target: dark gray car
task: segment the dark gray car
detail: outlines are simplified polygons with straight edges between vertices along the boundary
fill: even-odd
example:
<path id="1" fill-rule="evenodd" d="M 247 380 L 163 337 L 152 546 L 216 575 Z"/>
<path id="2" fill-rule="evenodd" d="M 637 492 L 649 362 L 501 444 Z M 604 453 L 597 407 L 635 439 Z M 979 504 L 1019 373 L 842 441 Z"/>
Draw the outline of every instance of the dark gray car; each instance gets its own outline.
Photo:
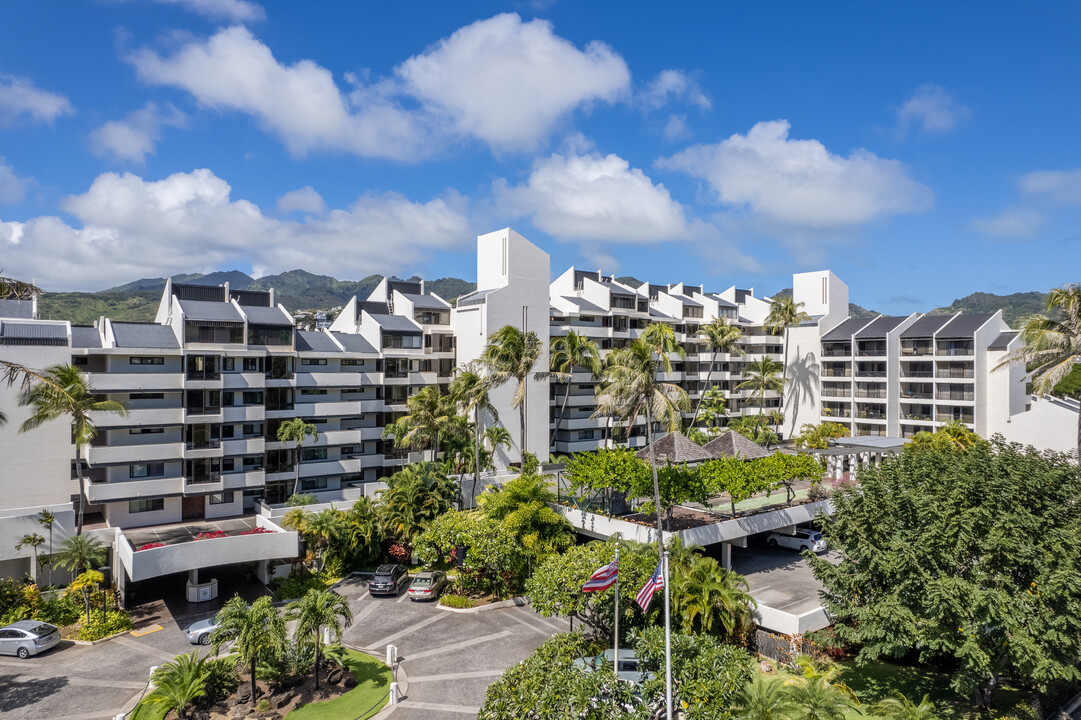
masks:
<path id="1" fill-rule="evenodd" d="M 410 578 L 406 568 L 399 564 L 385 564 L 379 566 L 369 584 L 369 594 L 374 595 L 390 595 L 397 596 L 403 584 L 407 584 Z"/>

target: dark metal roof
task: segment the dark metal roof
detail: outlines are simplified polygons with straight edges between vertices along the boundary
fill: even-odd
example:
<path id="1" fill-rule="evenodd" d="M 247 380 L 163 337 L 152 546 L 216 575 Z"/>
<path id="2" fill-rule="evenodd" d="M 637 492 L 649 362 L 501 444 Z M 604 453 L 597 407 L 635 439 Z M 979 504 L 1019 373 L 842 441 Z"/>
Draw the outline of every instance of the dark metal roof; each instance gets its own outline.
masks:
<path id="1" fill-rule="evenodd" d="M 421 294 L 422 290 L 422 285 L 420 281 L 410 280 L 387 280 L 387 292 L 388 298 L 393 296 L 395 290 L 403 294 Z"/>
<path id="2" fill-rule="evenodd" d="M 357 334 L 334 332 L 334 337 L 345 349 L 346 352 L 352 353 L 377 354 L 378 351 L 363 337 Z"/>
<path id="3" fill-rule="evenodd" d="M 230 297 L 235 300 L 241 305 L 247 307 L 261 307 L 266 308 L 271 307 L 270 300 L 270 294 L 268 291 L 234 290 L 230 289 Z"/>
<path id="4" fill-rule="evenodd" d="M 68 346 L 68 335 L 66 323 L 18 322 L 2 321 L 0 325 L 0 345 L 43 346 Z"/>
<path id="5" fill-rule="evenodd" d="M 288 316 L 278 307 L 269 307 L 245 306 L 244 312 L 248 319 L 249 324 L 269 326 L 293 326 L 292 319 Z"/>
<path id="6" fill-rule="evenodd" d="M 33 319 L 33 300 L 0 300 L 0 318 Z"/>
<path id="7" fill-rule="evenodd" d="M 403 316 L 384 314 L 371 314 L 371 316 L 384 332 L 395 334 L 421 334 L 422 328 L 409 318 Z"/>
<path id="8" fill-rule="evenodd" d="M 101 348 L 102 346 L 99 329 L 95 327 L 77 326 L 72 326 L 71 331 L 71 346 L 74 348 Z"/>
<path id="9" fill-rule="evenodd" d="M 339 353 L 342 351 L 326 333 L 319 331 L 307 331 L 297 330 L 295 339 L 296 350 L 300 352 L 318 352 Z"/>
<path id="10" fill-rule="evenodd" d="M 950 320 L 951 315 L 924 315 L 919 318 L 908 328 L 901 332 L 901 338 L 930 338 L 944 325 Z"/>
<path id="11" fill-rule="evenodd" d="M 172 294 L 182 301 L 211 302 L 223 302 L 226 300 L 224 287 L 207 285 L 180 283 L 172 283 Z"/>
<path id="12" fill-rule="evenodd" d="M 941 339 L 958 339 L 969 338 L 983 325 L 994 316 L 991 314 L 963 314 L 957 316 L 939 331 L 936 338 Z"/>
<path id="13" fill-rule="evenodd" d="M 486 296 L 495 290 L 493 289 L 486 289 L 484 290 L 478 290 L 459 297 L 457 304 L 458 307 L 461 307 L 482 304 L 486 302 Z"/>
<path id="14" fill-rule="evenodd" d="M 736 304 L 726 300 L 719 295 L 715 293 L 707 293 L 706 296 L 718 303 L 720 307 L 734 308 L 738 307 Z"/>
<path id="15" fill-rule="evenodd" d="M 410 301 L 415 308 L 445 310 L 450 308 L 449 304 L 431 295 L 409 294 L 403 293 L 404 297 Z"/>
<path id="16" fill-rule="evenodd" d="M 654 462 L 659 465 L 669 462 L 675 464 L 687 462 L 701 462 L 712 459 L 712 455 L 703 447 L 698 445 L 678 431 L 674 431 L 654 442 L 653 447 Z M 650 450 L 647 446 L 636 453 L 637 457 L 648 461 L 650 454 Z"/>
<path id="17" fill-rule="evenodd" d="M 706 444 L 703 448 L 714 458 L 740 457 L 745 460 L 758 459 L 769 457 L 770 453 L 760 446 L 734 430 L 730 430 Z"/>
<path id="18" fill-rule="evenodd" d="M 866 318 L 849 318 L 821 337 L 823 342 L 828 342 L 845 341 L 850 340 L 852 335 L 872 322 Z"/>
<path id="19" fill-rule="evenodd" d="M 585 312 L 597 314 L 600 313 L 606 313 L 607 311 L 603 308 L 582 298 L 565 296 L 562 296 L 563 299 L 577 306 L 580 313 Z"/>
<path id="20" fill-rule="evenodd" d="M 124 348 L 171 349 L 179 349 L 180 346 L 171 328 L 165 325 L 136 323 L 123 323 L 113 322 L 112 327 L 117 347 Z"/>
<path id="21" fill-rule="evenodd" d="M 1010 342 L 1018 335 L 1018 331 L 1009 331 L 998 334 L 1000 335 L 989 345 L 988 349 L 996 351 L 1006 351 Z"/>
<path id="22" fill-rule="evenodd" d="M 187 320 L 200 321 L 229 322 L 243 323 L 243 319 L 237 310 L 231 303 L 190 300 L 182 300 L 178 301 Z"/>
<path id="23" fill-rule="evenodd" d="M 694 307 L 702 307 L 702 304 L 686 295 L 670 292 L 669 295 L 681 301 L 686 305 Z"/>
<path id="24" fill-rule="evenodd" d="M 885 339 L 888 333 L 893 330 L 904 321 L 907 317 L 891 316 L 879 316 L 864 328 L 855 334 L 857 340 L 881 339 Z"/>

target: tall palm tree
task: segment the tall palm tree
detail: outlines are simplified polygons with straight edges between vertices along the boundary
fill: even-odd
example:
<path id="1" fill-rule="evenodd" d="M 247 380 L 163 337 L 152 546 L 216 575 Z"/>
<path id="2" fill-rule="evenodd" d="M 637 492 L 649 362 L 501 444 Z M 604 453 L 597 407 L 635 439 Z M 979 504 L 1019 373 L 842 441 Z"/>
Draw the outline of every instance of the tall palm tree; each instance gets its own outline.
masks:
<path id="1" fill-rule="evenodd" d="M 786 681 L 786 692 L 792 703 L 793 711 L 790 717 L 794 720 L 844 720 L 849 712 L 858 707 L 858 703 L 837 688 L 818 678 L 801 677 Z"/>
<path id="2" fill-rule="evenodd" d="M 63 541 L 56 556 L 56 562 L 59 567 L 69 570 L 74 574 L 78 574 L 105 563 L 107 556 L 107 548 L 101 541 L 89 536 L 77 535 L 68 538 Z"/>
<path id="3" fill-rule="evenodd" d="M 467 412 L 472 412 L 474 421 L 474 477 L 471 501 L 479 481 L 481 458 L 482 413 L 488 413 L 494 420 L 498 419 L 498 414 L 490 400 L 489 393 L 491 386 L 489 378 L 482 377 L 475 366 L 469 365 L 459 371 L 458 375 L 450 385 L 450 394 L 454 401 Z M 459 506 L 462 507 L 462 498 L 459 496 Z M 459 482 L 459 493 L 461 487 Z"/>
<path id="4" fill-rule="evenodd" d="M 38 547 L 45 543 L 45 538 L 36 532 L 23 535 L 15 546 L 16 551 L 21 551 L 24 546 L 32 548 L 33 554 L 33 560 L 31 568 L 31 576 L 34 582 L 37 583 L 38 561 Z"/>
<path id="5" fill-rule="evenodd" d="M 260 658 L 268 658 L 284 653 L 288 645 L 286 622 L 273 605 L 270 596 L 260 597 L 250 605 L 237 595 L 226 603 L 217 616 L 220 624 L 211 632 L 211 644 L 216 655 L 222 646 L 231 641 L 235 643 L 232 649 L 250 669 L 250 691 L 253 704 L 257 696 L 256 677 L 256 667 Z"/>
<path id="6" fill-rule="evenodd" d="M 784 351 L 784 363 L 782 370 L 788 366 L 788 341 L 789 329 L 811 320 L 810 315 L 803 310 L 805 303 L 801 302 L 795 302 L 792 296 L 773 299 L 767 319 L 763 325 L 774 335 L 783 333 Z"/>
<path id="7" fill-rule="evenodd" d="M 293 488 L 286 494 L 289 498 L 296 493 L 299 488 L 300 474 L 300 468 L 302 460 L 302 446 L 308 437 L 318 441 L 318 431 L 314 424 L 306 422 L 300 417 L 284 421 L 279 425 L 276 435 L 278 441 L 282 443 L 295 443 L 295 478 Z"/>
<path id="8" fill-rule="evenodd" d="M 155 688 L 145 699 L 148 704 L 165 706 L 165 712 L 175 708 L 178 718 L 187 718 L 191 703 L 206 694 L 206 680 L 208 673 L 205 658 L 200 658 L 196 650 L 189 654 L 177 656 L 174 660 L 166 662 L 155 670 L 152 678 Z"/>
<path id="9" fill-rule="evenodd" d="M 566 335 L 553 338 L 551 344 L 550 366 L 553 373 L 560 377 L 566 378 L 566 388 L 559 414 L 559 422 L 563 420 L 570 393 L 575 368 L 584 368 L 590 372 L 592 378 L 596 378 L 601 373 L 601 365 L 599 349 L 595 342 L 582 334 L 570 329 Z M 554 444 L 558 425 L 553 429 L 550 441 L 550 446 Z"/>
<path id="10" fill-rule="evenodd" d="M 456 411 L 453 398 L 442 394 L 439 386 L 434 385 L 426 387 L 407 399 L 407 413 L 392 425 L 387 427 L 385 435 L 394 435 L 394 445 L 400 448 L 422 448 L 429 445 L 431 451 L 431 461 L 435 460 L 439 447 L 440 435 L 450 429 L 456 418 Z"/>
<path id="11" fill-rule="evenodd" d="M 321 640 L 324 628 L 330 631 L 334 638 L 334 642 L 339 642 L 344 630 L 352 621 L 353 615 L 345 598 L 330 590 L 322 590 L 312 588 L 300 599 L 289 604 L 286 608 L 286 618 L 297 622 L 295 632 L 296 636 L 313 635 L 315 642 L 314 670 L 315 688 L 320 689 L 319 674 Z"/>
<path id="12" fill-rule="evenodd" d="M 735 717 L 739 720 L 789 720 L 793 708 L 792 703 L 783 683 L 768 680 L 760 674 L 755 677 L 754 681 L 746 685 L 736 702 Z"/>
<path id="13" fill-rule="evenodd" d="M 355 554 L 364 548 L 365 556 L 370 558 L 379 544 L 381 537 L 378 509 L 370 497 L 360 497 L 353 505 L 350 511 L 345 514 L 343 533 L 346 538 L 349 551 Z"/>
<path id="14" fill-rule="evenodd" d="M 743 355 L 743 351 L 739 344 L 742 337 L 742 331 L 737 327 L 731 324 L 724 318 L 717 318 L 699 328 L 699 336 L 703 338 L 712 354 L 709 370 L 706 379 L 706 390 L 709 390 L 714 365 L 717 361 L 718 355 L 722 353 Z M 691 425 L 695 425 L 706 392 L 703 392 L 696 405 Z"/>
<path id="15" fill-rule="evenodd" d="M 1048 313 L 1058 310 L 1061 320 L 1045 314 L 1033 316 L 1026 321 L 1020 333 L 1024 346 L 1008 353 L 1003 361 L 996 366 L 994 370 L 1016 364 L 1023 364 L 1031 378 L 1033 392 L 1040 397 L 1055 395 L 1055 386 L 1070 374 L 1081 360 L 1081 285 L 1070 284 L 1050 291 L 1046 305 Z M 1081 413 L 1078 414 L 1077 449 L 1081 458 Z"/>
<path id="16" fill-rule="evenodd" d="M 344 532 L 345 528 L 341 512 L 329 507 L 318 513 L 308 513 L 302 508 L 294 508 L 286 513 L 283 519 L 283 525 L 288 529 L 296 530 L 306 536 L 316 547 L 316 571 L 320 572 L 323 567 L 328 550 L 332 545 Z"/>
<path id="17" fill-rule="evenodd" d="M 75 446 L 75 464 L 79 488 L 79 499 L 77 517 L 77 534 L 81 535 L 83 527 L 85 489 L 83 485 L 82 462 L 82 448 L 90 443 L 97 434 L 97 428 L 90 413 L 112 412 L 125 416 L 128 412 L 121 402 L 97 399 L 92 388 L 78 369 L 69 364 L 59 364 L 49 368 L 44 374 L 44 379 L 35 383 L 23 392 L 19 399 L 19 405 L 33 407 L 33 414 L 20 426 L 20 432 L 26 432 L 36 428 L 46 422 L 65 416 L 70 418 L 73 442 Z"/>
<path id="18" fill-rule="evenodd" d="M 50 511 L 46 509 L 42 509 L 37 515 L 38 523 L 48 531 L 48 586 L 52 585 L 51 579 L 53 544 L 53 526 L 56 519 L 54 514 Z"/>
<path id="19" fill-rule="evenodd" d="M 764 411 L 764 396 L 767 391 L 782 391 L 784 387 L 784 379 L 778 375 L 783 372 L 783 366 L 770 358 L 765 357 L 749 363 L 744 367 L 743 373 L 746 379 L 737 385 L 735 389 L 752 389 L 758 398 L 759 415 L 756 425 L 756 434 L 765 418 Z"/>
<path id="20" fill-rule="evenodd" d="M 658 372 L 671 372 L 671 362 L 668 355 L 673 347 L 678 348 L 671 327 L 653 324 L 644 331 L 642 337 L 611 353 L 601 383 L 597 387 L 597 409 L 592 417 L 613 415 L 627 419 L 628 436 L 638 416 L 645 414 L 647 443 L 652 474 L 658 533 L 658 552 L 663 555 L 663 526 L 656 461 L 653 449 L 653 424 L 654 418 L 671 429 L 679 428 L 682 410 L 689 408 L 689 400 L 685 391 L 677 385 L 658 381 Z M 667 333 L 663 329 L 650 332 L 653 327 L 667 328 Z"/>
<path id="21" fill-rule="evenodd" d="M 544 344 L 533 331 L 524 331 L 508 324 L 491 335 L 480 359 L 487 371 L 493 389 L 513 380 L 516 384 L 510 407 L 519 409 L 520 429 L 520 442 L 519 449 L 523 456 L 526 451 L 527 425 L 527 384 L 529 380 L 544 380 L 552 377 L 552 373 L 533 370 L 545 350 Z"/>

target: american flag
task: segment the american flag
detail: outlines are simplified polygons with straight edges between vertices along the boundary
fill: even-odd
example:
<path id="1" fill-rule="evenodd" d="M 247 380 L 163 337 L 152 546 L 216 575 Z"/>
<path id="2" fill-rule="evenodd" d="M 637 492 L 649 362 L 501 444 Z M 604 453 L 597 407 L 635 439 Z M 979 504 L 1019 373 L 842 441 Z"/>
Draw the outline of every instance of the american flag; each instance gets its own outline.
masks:
<path id="1" fill-rule="evenodd" d="M 657 590 L 663 588 L 665 584 L 662 572 L 662 563 L 659 563 L 654 572 L 646 583 L 637 594 L 636 599 L 637 604 L 641 607 L 643 612 L 647 612 L 653 596 Z"/>
<path id="2" fill-rule="evenodd" d="M 584 592 L 599 591 L 605 590 L 613 586 L 616 582 L 618 575 L 618 561 L 613 561 L 595 571 L 582 588 Z"/>

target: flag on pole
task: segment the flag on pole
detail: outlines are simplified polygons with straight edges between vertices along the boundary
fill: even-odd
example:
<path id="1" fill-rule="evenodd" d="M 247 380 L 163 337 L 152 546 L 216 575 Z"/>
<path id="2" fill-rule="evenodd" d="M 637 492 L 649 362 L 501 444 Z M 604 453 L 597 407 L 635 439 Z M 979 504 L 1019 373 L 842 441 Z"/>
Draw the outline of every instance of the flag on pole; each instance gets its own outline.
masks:
<path id="1" fill-rule="evenodd" d="M 636 599 L 637 604 L 641 607 L 643 612 L 647 612 L 655 591 L 664 587 L 665 583 L 662 571 L 662 564 L 659 563 L 654 572 L 646 583 L 637 594 Z"/>
<path id="2" fill-rule="evenodd" d="M 611 587 L 616 583 L 618 575 L 618 560 L 614 561 L 596 570 L 582 588 L 584 592 L 598 591 L 602 591 Z"/>

